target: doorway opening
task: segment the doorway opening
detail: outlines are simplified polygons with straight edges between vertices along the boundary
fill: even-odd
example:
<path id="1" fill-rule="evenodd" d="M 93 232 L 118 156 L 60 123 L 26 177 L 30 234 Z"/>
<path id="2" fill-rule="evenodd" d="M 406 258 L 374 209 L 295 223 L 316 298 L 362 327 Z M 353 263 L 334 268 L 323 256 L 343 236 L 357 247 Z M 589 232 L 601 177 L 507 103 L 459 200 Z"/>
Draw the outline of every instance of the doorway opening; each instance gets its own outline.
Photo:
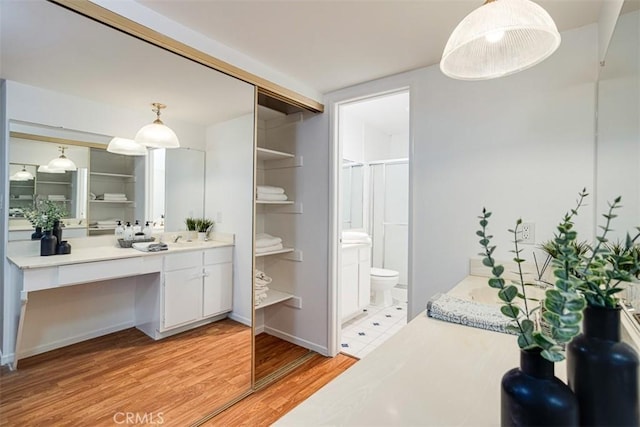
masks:
<path id="1" fill-rule="evenodd" d="M 364 357 L 405 325 L 407 321 L 409 238 L 410 97 L 408 89 L 404 89 L 337 104 L 337 137 L 340 166 L 338 170 L 338 210 L 339 222 L 337 287 L 336 334 L 338 351 L 360 358 Z"/>

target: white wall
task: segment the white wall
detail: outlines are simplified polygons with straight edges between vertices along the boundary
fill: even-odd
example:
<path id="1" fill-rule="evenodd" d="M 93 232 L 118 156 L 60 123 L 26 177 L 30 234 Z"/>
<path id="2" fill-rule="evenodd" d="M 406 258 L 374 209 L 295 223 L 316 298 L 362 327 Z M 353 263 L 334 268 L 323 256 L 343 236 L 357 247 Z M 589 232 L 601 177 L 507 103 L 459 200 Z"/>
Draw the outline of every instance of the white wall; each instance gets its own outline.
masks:
<path id="1" fill-rule="evenodd" d="M 640 10 L 621 16 L 612 38 L 605 64 L 600 73 L 598 105 L 598 198 L 597 202 L 598 224 L 605 224 L 601 214 L 607 210 L 608 203 L 618 196 L 622 196 L 622 208 L 615 213 L 619 216 L 613 224 L 614 231 L 610 236 L 610 240 L 624 239 L 626 231 L 634 231 L 639 222 L 637 217 L 640 210 L 640 141 L 638 137 L 640 130 L 640 35 L 638 27 L 640 23 Z"/>
<path id="2" fill-rule="evenodd" d="M 477 241 L 477 217 L 484 205 L 494 213 L 490 225 L 499 258 L 512 258 L 510 238 L 506 231 L 518 217 L 535 223 L 537 243 L 550 238 L 563 213 L 572 207 L 578 191 L 586 186 L 592 192 L 594 185 L 594 122 L 597 61 L 597 30 L 595 24 L 563 33 L 563 42 L 556 53 L 536 67 L 505 78 L 487 81 L 466 82 L 449 79 L 435 66 L 389 77 L 332 93 L 325 98 L 325 105 L 332 111 L 333 103 L 369 94 L 386 92 L 406 86 L 410 86 L 412 153 L 410 179 L 410 278 L 409 309 L 411 318 L 424 311 L 427 300 L 435 293 L 448 290 L 468 274 L 468 258 L 476 256 L 480 248 Z M 593 211 L 587 207 L 576 220 L 582 238 L 590 239 L 592 235 Z M 530 259 L 530 249 L 525 255 Z"/>
<path id="3" fill-rule="evenodd" d="M 8 97 L 7 101 L 11 106 L 11 115 L 6 116 L 8 120 L 17 120 L 54 127 L 58 127 L 91 133 L 129 138 L 133 138 L 141 127 L 153 121 L 153 114 L 121 108 L 74 96 L 12 81 L 7 81 Z M 205 130 L 203 126 L 176 120 L 171 120 L 171 127 L 179 137 L 181 146 L 203 150 L 205 149 Z"/>
<path id="4" fill-rule="evenodd" d="M 214 231 L 235 234 L 233 279 L 234 285 L 232 318 L 251 326 L 252 313 L 253 247 L 253 228 L 254 140 L 253 132 L 254 124 L 254 115 L 250 114 L 212 126 L 207 129 L 206 176 L 205 191 L 205 216 L 216 221 Z"/>

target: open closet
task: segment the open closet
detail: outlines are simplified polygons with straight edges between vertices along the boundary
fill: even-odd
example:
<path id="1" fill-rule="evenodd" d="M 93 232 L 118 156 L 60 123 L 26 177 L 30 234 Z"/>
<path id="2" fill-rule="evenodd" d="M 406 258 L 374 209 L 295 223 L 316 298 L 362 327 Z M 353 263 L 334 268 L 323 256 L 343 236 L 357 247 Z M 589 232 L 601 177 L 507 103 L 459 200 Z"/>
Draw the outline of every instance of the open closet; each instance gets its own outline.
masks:
<path id="1" fill-rule="evenodd" d="M 310 227 L 305 210 L 305 150 L 307 142 L 302 130 L 315 115 L 260 93 L 258 99 L 256 137 L 256 170 L 254 263 L 255 267 L 254 288 L 255 381 L 257 387 L 286 371 L 315 349 L 303 332 L 302 323 L 313 309 L 314 299 L 307 297 L 314 280 L 303 280 L 307 264 L 304 231 Z"/>

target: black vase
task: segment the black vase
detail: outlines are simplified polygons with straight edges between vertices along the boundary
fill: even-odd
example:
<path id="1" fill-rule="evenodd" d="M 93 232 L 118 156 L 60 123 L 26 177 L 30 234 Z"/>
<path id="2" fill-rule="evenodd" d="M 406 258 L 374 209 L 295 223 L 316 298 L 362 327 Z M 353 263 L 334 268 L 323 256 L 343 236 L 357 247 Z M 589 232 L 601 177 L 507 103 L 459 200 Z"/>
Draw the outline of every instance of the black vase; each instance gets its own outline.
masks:
<path id="1" fill-rule="evenodd" d="M 62 242 L 62 229 L 58 220 L 55 220 L 53 226 L 53 235 L 57 238 L 57 242 Z"/>
<path id="2" fill-rule="evenodd" d="M 586 426 L 640 426 L 640 409 L 638 385 L 638 355 L 634 349 L 620 340 L 620 308 L 587 307 L 584 311 L 583 332 L 573 339 L 567 349 L 567 374 L 568 384 L 577 396 L 580 407 L 580 424 Z"/>
<path id="3" fill-rule="evenodd" d="M 45 230 L 41 239 L 41 251 L 40 255 L 43 256 L 55 255 L 56 253 L 57 239 L 50 229 L 46 231 Z"/>
<path id="4" fill-rule="evenodd" d="M 507 372 L 502 378 L 501 391 L 501 426 L 578 426 L 578 403 L 576 397 L 567 385 L 554 376 L 554 364 L 541 356 L 539 348 L 532 350 L 521 350 L 520 357 L 520 368 L 515 368 Z"/>
<path id="5" fill-rule="evenodd" d="M 35 227 L 35 231 L 31 236 L 31 240 L 37 240 L 41 239 L 43 235 L 41 227 Z"/>

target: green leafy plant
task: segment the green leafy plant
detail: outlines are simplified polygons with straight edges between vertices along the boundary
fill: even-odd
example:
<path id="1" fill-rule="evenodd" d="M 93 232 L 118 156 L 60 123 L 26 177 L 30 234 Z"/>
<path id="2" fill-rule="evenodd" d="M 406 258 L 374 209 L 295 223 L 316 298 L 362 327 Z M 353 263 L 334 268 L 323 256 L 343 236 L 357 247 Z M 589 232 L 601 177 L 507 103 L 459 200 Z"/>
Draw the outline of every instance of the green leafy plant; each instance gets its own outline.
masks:
<path id="1" fill-rule="evenodd" d="M 214 221 L 206 218 L 197 218 L 189 217 L 185 219 L 185 223 L 188 231 L 206 232 L 214 225 Z"/>
<path id="2" fill-rule="evenodd" d="M 214 225 L 214 221 L 206 218 L 201 218 L 196 220 L 196 230 L 199 232 L 207 232 L 211 226 L 212 227 Z"/>
<path id="3" fill-rule="evenodd" d="M 25 210 L 24 214 L 26 219 L 31 223 L 33 227 L 41 227 L 43 231 L 52 231 L 55 222 L 67 216 L 67 212 L 56 202 L 48 200 L 36 200 L 34 208 L 32 209 Z"/>
<path id="4" fill-rule="evenodd" d="M 563 360 L 564 356 L 563 346 L 579 333 L 579 326 L 585 304 L 584 300 L 574 287 L 556 283 L 555 288 L 546 290 L 543 305 L 545 309 L 542 316 L 548 323 L 548 329 L 543 329 L 534 321 L 533 314 L 537 307 L 529 309 L 529 302 L 535 300 L 527 297 L 526 289 L 529 284 L 525 281 L 522 265 L 526 260 L 521 257 L 522 250 L 519 245 L 520 240 L 522 220 L 518 219 L 514 228 L 507 230 L 513 235 L 514 250 L 510 251 L 515 254 L 513 260 L 516 264 L 518 280 L 509 283 L 502 277 L 504 273 L 504 267 L 496 263 L 493 256 L 496 246 L 491 245 L 492 235 L 487 234 L 488 221 L 492 213 L 483 208 L 479 223 L 481 228 L 475 233 L 481 238 L 479 242 L 483 250 L 481 254 L 483 264 L 491 269 L 492 276 L 488 281 L 489 286 L 498 290 L 498 296 L 503 303 L 500 309 L 503 315 L 512 320 L 511 324 L 508 329 L 516 334 L 519 347 L 524 350 L 540 349 L 541 354 L 544 358 L 553 362 Z M 521 302 L 522 308 L 517 302 Z"/>
<path id="5" fill-rule="evenodd" d="M 594 245 L 583 252 L 577 251 L 575 243 L 577 232 L 572 229 L 571 217 L 576 215 L 588 194 L 584 188 L 579 194 L 578 206 L 571 212 L 570 218 L 565 218 L 566 226 L 562 235 L 554 240 L 559 251 L 554 259 L 555 274 L 563 284 L 568 283 L 577 288 L 584 296 L 590 306 L 614 308 L 618 306 L 618 299 L 616 294 L 623 290 L 622 282 L 629 282 L 640 274 L 640 253 L 637 242 L 640 237 L 640 227 L 636 227 L 636 233 L 633 237 L 627 232 L 624 244 L 611 245 L 607 237 L 612 230 L 611 226 L 612 222 L 617 216 L 615 212 L 622 207 L 620 196 L 614 199 L 613 203 L 608 203 L 609 209 L 602 215 L 605 220 L 604 226 L 600 224 L 601 234 L 597 235 Z"/>
<path id="6" fill-rule="evenodd" d="M 185 219 L 185 224 L 187 228 L 188 231 L 196 231 L 196 225 L 197 219 L 195 218 L 189 217 Z"/>

